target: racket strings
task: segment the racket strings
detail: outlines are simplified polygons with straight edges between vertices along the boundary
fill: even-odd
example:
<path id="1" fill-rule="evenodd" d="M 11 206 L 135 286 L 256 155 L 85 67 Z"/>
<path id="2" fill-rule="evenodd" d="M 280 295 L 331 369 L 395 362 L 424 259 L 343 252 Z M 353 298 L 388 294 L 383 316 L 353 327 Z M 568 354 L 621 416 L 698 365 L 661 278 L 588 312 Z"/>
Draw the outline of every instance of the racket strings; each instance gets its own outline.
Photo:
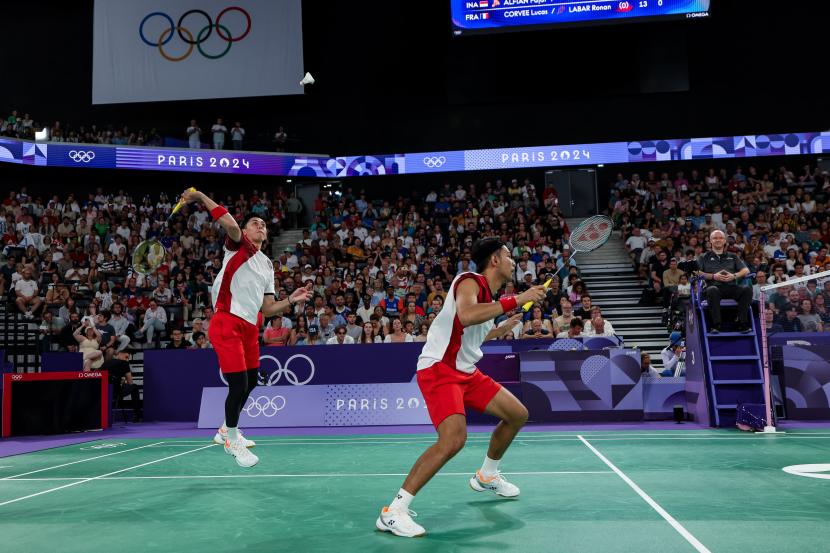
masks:
<path id="1" fill-rule="evenodd" d="M 570 236 L 570 243 L 572 248 L 577 251 L 584 252 L 589 252 L 603 245 L 610 237 L 613 230 L 613 221 L 609 218 L 605 216 L 592 216 L 581 223 L 574 229 Z"/>

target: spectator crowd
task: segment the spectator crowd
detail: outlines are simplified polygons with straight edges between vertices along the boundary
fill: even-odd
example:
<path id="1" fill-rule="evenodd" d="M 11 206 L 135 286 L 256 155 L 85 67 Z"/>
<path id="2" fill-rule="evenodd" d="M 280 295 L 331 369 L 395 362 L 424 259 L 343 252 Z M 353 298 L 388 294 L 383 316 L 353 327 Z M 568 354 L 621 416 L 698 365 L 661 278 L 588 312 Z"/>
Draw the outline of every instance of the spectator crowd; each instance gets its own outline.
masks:
<path id="1" fill-rule="evenodd" d="M 193 119 L 181 135 L 180 131 L 160 130 L 155 128 L 145 129 L 133 129 L 126 125 L 106 125 L 90 124 L 77 126 L 56 121 L 47 123 L 33 119 L 30 114 L 12 110 L 10 114 L 0 120 L 0 136 L 30 140 L 36 140 L 35 133 L 45 129 L 47 136 L 43 139 L 53 142 L 140 146 L 187 146 L 191 148 L 205 148 L 242 150 L 245 146 L 246 131 L 239 120 L 231 126 L 226 125 L 221 117 L 215 123 L 204 129 Z M 284 152 L 290 137 L 281 125 L 268 140 L 273 151 Z M 162 136 L 166 132 L 172 134 L 174 138 Z M 259 143 L 255 143 L 253 149 L 263 146 Z"/>
<path id="2" fill-rule="evenodd" d="M 704 174 L 696 170 L 675 173 L 673 178 L 667 173 L 648 172 L 643 179 L 637 172 L 628 177 L 618 173 L 610 188 L 608 209 L 622 234 L 635 270 L 647 283 L 643 301 L 657 301 L 668 309 L 674 299 L 690 296 L 690 280 L 700 269 L 697 261 L 703 253 L 713 249 L 709 239 L 714 231 L 721 231 L 725 239 L 725 251 L 738 256 L 748 270 L 747 278 L 739 284 L 752 288 L 752 300 L 759 300 L 762 285 L 781 283 L 830 270 L 830 221 L 827 210 L 830 187 L 830 176 L 817 167 L 805 165 L 796 173 L 785 167 L 760 170 L 751 165 L 746 172 L 739 166 L 733 170 L 710 169 Z M 767 298 L 767 328 L 772 331 L 830 331 L 830 278 L 818 278 L 776 288 Z"/>

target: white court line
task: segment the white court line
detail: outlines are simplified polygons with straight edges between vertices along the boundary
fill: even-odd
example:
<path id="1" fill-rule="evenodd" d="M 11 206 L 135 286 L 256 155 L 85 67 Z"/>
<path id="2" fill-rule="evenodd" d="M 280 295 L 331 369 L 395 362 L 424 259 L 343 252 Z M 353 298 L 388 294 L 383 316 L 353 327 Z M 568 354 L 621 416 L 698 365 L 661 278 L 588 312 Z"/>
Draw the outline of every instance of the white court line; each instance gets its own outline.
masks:
<path id="1" fill-rule="evenodd" d="M 679 437 L 647 437 L 642 438 L 628 437 L 604 437 L 590 438 L 594 441 L 652 441 L 656 440 L 697 441 L 740 441 L 755 442 L 760 440 L 775 439 L 820 439 L 829 440 L 830 436 L 795 435 L 789 434 L 776 435 L 759 433 L 754 435 L 737 436 Z M 360 441 L 342 440 L 330 441 L 266 440 L 256 439 L 257 447 L 264 446 L 317 445 L 346 445 L 407 444 L 435 444 L 435 439 L 392 441 Z M 514 439 L 514 443 L 521 443 L 578 442 L 580 437 L 576 436 L 565 438 L 543 438 L 531 439 L 518 437 Z M 176 442 L 166 442 L 156 447 L 190 447 L 194 445 L 203 444 L 209 440 L 176 440 Z M 489 443 L 489 439 L 468 439 L 467 443 L 472 444 Z"/>
<path id="2" fill-rule="evenodd" d="M 556 438 L 569 438 L 577 440 L 579 435 L 586 436 L 590 439 L 629 437 L 676 438 L 690 439 L 727 438 L 723 434 L 705 431 L 687 430 L 681 430 L 669 433 L 630 433 L 623 431 L 598 433 L 589 435 L 577 432 L 570 434 L 526 432 L 521 434 L 516 438 L 527 441 Z M 333 436 L 329 437 L 313 436 L 267 436 L 256 441 L 283 442 L 297 441 L 308 442 L 366 442 L 395 440 L 396 441 L 411 441 L 415 442 L 436 439 L 436 433 L 408 436 L 400 435 L 369 437 Z M 830 433 L 801 433 L 789 431 L 785 434 L 774 435 L 780 437 L 790 437 L 794 436 L 803 437 L 830 437 Z M 466 441 L 489 440 L 491 433 L 469 433 Z M 207 437 L 202 440 L 188 438 L 180 439 L 172 438 L 177 443 L 182 444 L 186 443 L 201 444 L 211 438 Z M 768 437 L 774 434 L 753 433 L 736 436 L 732 439 L 749 439 L 753 437 Z M 255 437 L 256 429 L 248 429 L 249 437 Z"/>
<path id="3" fill-rule="evenodd" d="M 67 484 L 10 500 L 0 502 L 0 507 L 28 499 L 85 483 L 91 481 L 103 479 L 110 476 L 164 461 L 199 451 L 210 447 L 214 447 L 217 444 L 211 444 L 202 447 L 159 459 L 147 462 L 94 477 L 87 478 Z"/>
<path id="4" fill-rule="evenodd" d="M 405 477 L 408 473 L 310 473 L 306 474 L 245 474 L 223 475 L 170 475 L 148 476 L 100 477 L 91 478 L 79 477 L 69 477 L 16 479 L 16 481 L 59 481 L 92 480 L 102 481 L 111 480 L 173 480 L 198 479 L 273 478 L 305 478 L 378 477 Z M 510 476 L 555 475 L 602 474 L 615 474 L 611 471 L 532 471 L 528 472 L 517 472 L 503 473 Z M 440 472 L 435 476 L 470 476 L 470 472 L 458 473 L 448 473 Z"/>
<path id="5" fill-rule="evenodd" d="M 147 444 L 133 448 L 121 450 L 114 452 L 62 464 L 39 469 L 15 475 L 8 476 L 0 479 L 0 481 L 14 479 L 21 476 L 25 476 L 36 473 L 54 469 L 85 462 L 132 451 L 148 447 L 156 446 L 165 443 L 163 442 L 155 442 L 157 443 Z"/>
<path id="6" fill-rule="evenodd" d="M 579 439 L 584 444 L 606 465 L 614 472 L 663 518 L 700 553 L 711 553 L 709 549 L 707 548 L 698 540 L 681 524 L 675 519 L 633 481 L 611 462 L 582 436 L 578 435 Z"/>

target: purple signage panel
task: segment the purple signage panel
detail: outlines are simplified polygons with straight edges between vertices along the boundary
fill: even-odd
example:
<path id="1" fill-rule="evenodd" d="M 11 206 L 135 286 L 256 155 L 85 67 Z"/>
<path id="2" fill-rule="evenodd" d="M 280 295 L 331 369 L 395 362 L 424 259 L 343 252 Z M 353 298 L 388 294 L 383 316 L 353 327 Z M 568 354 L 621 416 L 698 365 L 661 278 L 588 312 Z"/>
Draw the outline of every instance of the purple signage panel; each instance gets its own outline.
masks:
<path id="1" fill-rule="evenodd" d="M 786 404 L 788 418 L 806 420 L 830 420 L 830 360 L 830 346 L 824 345 L 781 346 L 782 354 Z"/>
<path id="2" fill-rule="evenodd" d="M 648 420 L 668 420 L 673 418 L 673 409 L 676 404 L 685 407 L 685 377 L 643 377 L 644 418 Z"/>
<path id="3" fill-rule="evenodd" d="M 240 425 L 247 428 L 270 427 L 308 427 L 431 424 L 425 403 L 415 380 L 408 383 L 386 383 L 294 386 L 284 387 L 259 387 L 254 390 L 245 405 L 240 417 Z M 224 417 L 224 403 L 228 388 L 203 388 L 198 424 L 198 428 L 215 428 L 222 424 Z"/>
<path id="4" fill-rule="evenodd" d="M 639 350 L 616 349 L 597 351 L 528 351 L 520 353 L 520 363 L 523 401 L 530 414 L 530 420 L 536 422 L 605 421 L 630 421 L 643 419 L 643 389 L 639 359 Z"/>
<path id="5" fill-rule="evenodd" d="M 117 147 L 115 158 L 117 168 L 223 173 L 269 175 L 289 175 L 295 163 L 295 157 L 272 154 L 232 151 L 177 149 L 137 148 Z"/>

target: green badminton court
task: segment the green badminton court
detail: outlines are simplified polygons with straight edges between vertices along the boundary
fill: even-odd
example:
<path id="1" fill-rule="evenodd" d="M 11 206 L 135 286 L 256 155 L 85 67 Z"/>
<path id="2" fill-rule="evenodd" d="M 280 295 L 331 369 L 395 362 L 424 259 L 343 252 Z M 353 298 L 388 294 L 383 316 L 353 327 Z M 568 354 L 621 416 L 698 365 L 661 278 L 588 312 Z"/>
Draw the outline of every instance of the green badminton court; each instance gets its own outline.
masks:
<path id="1" fill-rule="evenodd" d="M 524 432 L 502 461 L 502 471 L 523 490 L 519 499 L 509 500 L 471 490 L 467 482 L 485 454 L 488 434 L 471 434 L 464 450 L 418 495 L 412 506 L 428 535 L 413 540 L 375 531 L 376 515 L 398 489 L 411 464 L 433 440 L 431 435 L 309 436 L 260 438 L 255 450 L 261 462 L 252 469 L 241 469 L 220 447 L 204 440 L 100 440 L 0 459 L 0 525 L 5 553 L 176 552 L 305 551 L 371 552 L 375 551 L 462 552 L 474 551 L 525 552 L 824 552 L 830 551 L 830 430 L 800 430 L 776 435 L 748 434 L 714 429 L 710 431 L 599 432 Z"/>

